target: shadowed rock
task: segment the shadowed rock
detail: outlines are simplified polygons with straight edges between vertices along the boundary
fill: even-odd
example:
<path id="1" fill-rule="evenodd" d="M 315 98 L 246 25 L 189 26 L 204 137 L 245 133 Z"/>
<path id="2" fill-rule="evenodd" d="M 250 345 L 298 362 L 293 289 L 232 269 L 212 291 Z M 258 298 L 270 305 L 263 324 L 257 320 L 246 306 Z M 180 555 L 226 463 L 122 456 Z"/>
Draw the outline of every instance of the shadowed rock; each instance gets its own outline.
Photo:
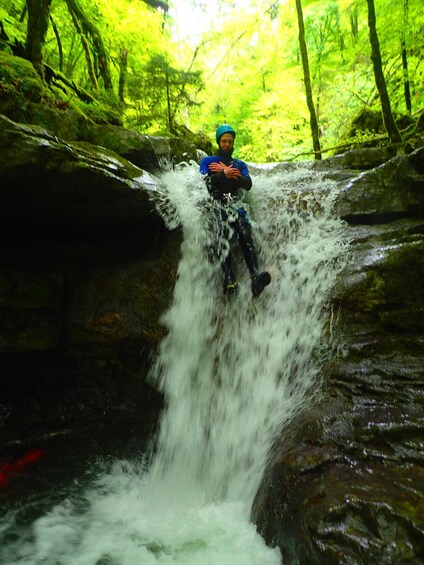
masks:
<path id="1" fill-rule="evenodd" d="M 18 124 L 0 116 L 1 187 L 0 228 L 0 383 L 3 391 L 0 409 L 0 423 L 4 423 L 4 437 L 34 438 L 53 426 L 82 425 L 93 419 L 114 418 L 143 422 L 147 430 L 156 420 L 161 396 L 145 382 L 150 358 L 165 331 L 159 320 L 171 300 L 179 255 L 180 235 L 174 232 L 170 238 L 152 202 L 157 180 L 111 151 L 86 143 L 66 143 L 39 127 Z"/>
<path id="2" fill-rule="evenodd" d="M 351 241 L 351 256 L 334 292 L 332 303 L 337 322 L 333 328 L 338 336 L 339 349 L 327 371 L 322 399 L 293 422 L 279 443 L 256 499 L 253 516 L 268 544 L 281 546 L 284 562 L 306 564 L 374 563 L 385 564 L 400 563 L 421 564 L 424 551 L 424 448 L 424 292 L 423 149 L 408 156 L 397 157 L 378 167 L 347 180 L 340 179 L 341 191 L 335 210 L 350 222 L 346 235 Z M 331 175 L 337 179 L 337 171 L 331 170 Z"/>

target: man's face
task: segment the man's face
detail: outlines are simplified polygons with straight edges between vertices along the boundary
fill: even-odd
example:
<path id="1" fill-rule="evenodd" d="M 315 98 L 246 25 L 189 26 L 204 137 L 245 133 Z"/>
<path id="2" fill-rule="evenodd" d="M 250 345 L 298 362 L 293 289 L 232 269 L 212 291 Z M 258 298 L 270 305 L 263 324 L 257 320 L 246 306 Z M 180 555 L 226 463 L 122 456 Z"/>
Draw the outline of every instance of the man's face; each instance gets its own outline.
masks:
<path id="1" fill-rule="evenodd" d="M 230 152 L 233 148 L 234 144 L 234 140 L 232 135 L 229 133 L 225 133 L 220 137 L 219 146 L 223 151 Z"/>

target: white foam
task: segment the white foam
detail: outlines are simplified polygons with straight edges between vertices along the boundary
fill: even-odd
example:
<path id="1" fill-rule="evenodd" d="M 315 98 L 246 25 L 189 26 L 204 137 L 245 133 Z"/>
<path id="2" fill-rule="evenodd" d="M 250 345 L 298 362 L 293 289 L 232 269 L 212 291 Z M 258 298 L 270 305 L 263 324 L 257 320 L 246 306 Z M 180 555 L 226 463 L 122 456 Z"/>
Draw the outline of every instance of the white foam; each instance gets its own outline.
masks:
<path id="1" fill-rule="evenodd" d="M 9 563 L 85 565 L 139 565 L 178 563 L 185 565 L 263 565 L 281 563 L 280 550 L 267 547 L 249 520 L 252 503 L 270 456 L 271 447 L 289 421 L 319 389 L 317 379 L 329 336 L 322 337 L 326 300 L 342 264 L 346 248 L 341 221 L 330 217 L 335 187 L 307 169 L 254 178 L 254 188 L 245 204 L 252 222 L 262 267 L 272 272 L 272 282 L 259 299 L 252 301 L 248 272 L 240 257 L 236 262 L 240 292 L 229 300 L 222 296 L 221 270 L 216 260 L 210 260 L 209 200 L 196 166 L 191 165 L 167 172 L 157 181 L 156 203 L 170 229 L 183 226 L 184 240 L 173 304 L 163 320 L 169 329 L 150 378 L 164 391 L 166 402 L 159 433 L 147 470 L 140 463 L 118 462 L 111 469 L 99 475 L 94 484 L 77 499 L 64 501 L 32 525 L 32 534 L 8 545 L 0 554 Z"/>

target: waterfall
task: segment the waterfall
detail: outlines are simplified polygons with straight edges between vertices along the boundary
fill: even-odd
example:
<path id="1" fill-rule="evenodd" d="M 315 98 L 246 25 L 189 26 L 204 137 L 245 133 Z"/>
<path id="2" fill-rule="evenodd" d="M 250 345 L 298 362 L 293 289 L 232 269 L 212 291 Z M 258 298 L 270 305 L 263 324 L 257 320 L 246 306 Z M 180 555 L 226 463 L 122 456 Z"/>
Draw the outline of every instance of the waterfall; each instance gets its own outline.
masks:
<path id="1" fill-rule="evenodd" d="M 179 505 L 182 499 L 244 501 L 249 510 L 263 474 L 273 442 L 280 431 L 303 406 L 307 395 L 315 393 L 313 386 L 319 373 L 320 365 L 317 353 L 322 344 L 324 318 L 321 314 L 341 263 L 341 255 L 345 247 L 342 222 L 331 217 L 331 209 L 336 192 L 331 184 L 303 167 L 284 175 L 262 175 L 256 179 L 252 196 L 245 204 L 251 218 L 262 267 L 272 272 L 272 283 L 258 299 L 252 299 L 248 272 L 240 258 L 236 267 L 241 289 L 237 296 L 225 297 L 222 293 L 222 273 L 218 262 L 208 261 L 207 251 L 214 243 L 208 219 L 211 213 L 208 196 L 195 169 L 185 167 L 177 174 L 173 172 L 164 178 L 164 189 L 159 198 L 159 207 L 170 229 L 182 224 L 184 236 L 181 260 L 173 303 L 165 318 L 169 333 L 163 342 L 154 376 L 167 398 L 167 408 L 163 416 L 156 454 L 150 472 L 152 490 L 168 506 L 174 498 Z"/>
<path id="2" fill-rule="evenodd" d="M 222 293 L 222 272 L 215 255 L 210 220 L 213 207 L 195 164 L 184 164 L 161 175 L 154 200 L 169 229 L 183 229 L 181 256 L 173 302 L 163 321 L 168 330 L 151 373 L 151 381 L 164 392 L 166 406 L 161 417 L 160 428 L 147 461 L 116 461 L 111 468 L 97 476 L 90 488 L 74 499 L 65 500 L 35 522 L 26 538 L 13 545 L 14 558 L 5 549 L 8 563 L 99 565 L 131 565 L 167 563 L 225 565 L 280 564 L 279 550 L 267 548 L 249 520 L 251 507 L 273 449 L 287 424 L 319 393 L 320 368 L 331 350 L 331 323 L 326 301 L 347 255 L 343 223 L 330 214 L 337 193 L 336 186 L 304 165 L 283 173 L 255 169 L 254 185 L 243 204 L 249 215 L 262 268 L 270 271 L 273 280 L 260 297 L 252 299 L 248 271 L 235 247 L 235 264 L 240 292 L 228 298 Z"/>

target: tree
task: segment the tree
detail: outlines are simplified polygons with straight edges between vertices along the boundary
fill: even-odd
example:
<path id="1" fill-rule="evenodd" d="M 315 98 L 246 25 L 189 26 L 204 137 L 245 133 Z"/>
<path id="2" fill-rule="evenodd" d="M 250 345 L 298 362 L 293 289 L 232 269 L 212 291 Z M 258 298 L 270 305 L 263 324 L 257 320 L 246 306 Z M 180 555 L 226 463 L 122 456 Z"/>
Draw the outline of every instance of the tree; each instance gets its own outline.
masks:
<path id="1" fill-rule="evenodd" d="M 119 76 L 118 97 L 121 102 L 125 102 L 125 92 L 126 82 L 128 63 L 128 50 L 123 46 L 121 46 L 119 54 L 119 71 L 120 69 Z"/>
<path id="2" fill-rule="evenodd" d="M 411 114 L 412 109 L 408 66 L 407 48 L 406 41 L 406 31 L 409 26 L 409 0 L 404 0 L 404 13 L 402 33 L 401 44 L 402 63 L 403 73 L 404 92 L 406 107 L 409 114 Z"/>
<path id="3" fill-rule="evenodd" d="M 74 23 L 83 42 L 89 72 L 94 88 L 97 88 L 97 77 L 95 71 L 94 64 L 92 61 L 87 37 L 90 37 L 93 45 L 93 50 L 96 61 L 96 65 L 103 80 L 105 90 L 111 90 L 113 87 L 109 63 L 109 59 L 107 51 L 105 48 L 103 40 L 98 28 L 86 14 L 80 5 L 77 0 L 65 0 Z"/>
<path id="4" fill-rule="evenodd" d="M 319 14 L 315 14 L 311 17 L 306 19 L 305 23 L 306 33 L 306 39 L 308 46 L 308 56 L 311 72 L 311 79 L 313 83 L 315 95 L 315 107 L 318 123 L 321 123 L 320 113 L 322 96 L 325 89 L 325 76 L 329 66 L 329 61 L 335 51 L 339 52 L 343 60 L 344 56 L 344 39 L 340 24 L 340 16 L 338 4 L 335 0 L 331 0 Z"/>
<path id="5" fill-rule="evenodd" d="M 302 62 L 307 103 L 310 115 L 310 123 L 313 142 L 314 155 L 317 160 L 321 159 L 321 150 L 319 136 L 319 130 L 316 112 L 313 98 L 311 81 L 305 33 L 302 7 L 301 0 L 296 0 L 296 6 L 298 19 L 299 37 L 299 42 Z"/>
<path id="6" fill-rule="evenodd" d="M 51 4 L 51 0 L 26 0 L 28 12 L 27 31 L 25 50 L 26 56 L 39 74 L 44 80 L 44 69 L 42 51 L 45 41 L 48 28 Z"/>
<path id="7" fill-rule="evenodd" d="M 176 115 L 183 107 L 195 104 L 189 93 L 190 88 L 200 88 L 202 83 L 200 71 L 186 71 L 178 69 L 171 65 L 166 54 L 158 53 L 150 59 L 143 69 L 145 80 L 141 81 L 137 80 L 137 90 L 140 101 L 138 106 L 137 119 L 139 125 L 150 127 L 155 124 L 160 124 L 172 133 L 177 133 Z"/>
<path id="8" fill-rule="evenodd" d="M 303 10 L 305 33 L 305 54 L 299 48 L 299 33 L 295 3 L 253 0 L 246 4 L 218 0 L 214 4 L 192 0 L 180 0 L 193 7 L 192 24 L 198 15 L 198 33 L 185 37 L 182 31 L 178 35 L 172 20 L 176 3 L 163 0 L 56 0 L 28 0 L 29 9 L 24 7 L 27 0 L 2 0 L 0 11 L 6 42 L 17 56 L 27 56 L 56 93 L 74 103 L 74 93 L 82 100 L 96 100 L 97 104 L 87 109 L 100 112 L 103 104 L 119 105 L 125 125 L 142 129 L 147 133 L 176 129 L 182 123 L 192 130 L 202 130 L 212 137 L 217 124 L 227 120 L 239 131 L 237 149 L 240 158 L 271 161 L 319 151 L 319 145 L 310 143 L 312 128 L 321 146 L 336 146 L 342 137 L 352 135 L 348 120 L 366 106 L 383 113 L 373 71 L 366 3 L 361 0 L 300 0 L 299 5 Z M 423 107 L 424 101 L 423 78 L 424 74 L 423 40 L 424 18 L 421 0 L 374 0 L 384 76 L 392 113 Z M 203 72 L 205 88 L 198 92 L 190 82 L 185 83 L 184 72 Z M 154 55 L 162 55 L 169 64 L 168 75 L 165 67 L 157 69 L 146 65 Z M 308 72 L 299 79 L 299 66 L 302 62 L 307 57 Z M 357 139 L 371 134 L 372 128 L 365 124 Z M 79 5 L 81 15 L 74 9 L 72 19 L 67 5 Z M 90 33 L 89 22 L 97 29 L 98 35 Z M 310 114 L 311 100 L 315 109 L 315 120 Z M 114 85 L 117 96 L 111 96 Z M 226 85 L 231 85 L 231 96 Z"/>
<path id="9" fill-rule="evenodd" d="M 358 14 L 358 7 L 357 3 L 354 3 L 354 4 L 348 7 L 347 10 L 348 18 L 349 20 L 351 33 L 354 40 L 356 42 L 358 38 L 359 33 Z"/>
<path id="10" fill-rule="evenodd" d="M 391 107 L 383 71 L 381 57 L 379 41 L 376 26 L 376 20 L 374 0 L 367 0 L 368 12 L 368 16 L 369 34 L 371 46 L 371 56 L 376 84 L 381 104 L 384 125 L 390 140 L 393 143 L 402 143 L 402 138 L 392 114 Z"/>

